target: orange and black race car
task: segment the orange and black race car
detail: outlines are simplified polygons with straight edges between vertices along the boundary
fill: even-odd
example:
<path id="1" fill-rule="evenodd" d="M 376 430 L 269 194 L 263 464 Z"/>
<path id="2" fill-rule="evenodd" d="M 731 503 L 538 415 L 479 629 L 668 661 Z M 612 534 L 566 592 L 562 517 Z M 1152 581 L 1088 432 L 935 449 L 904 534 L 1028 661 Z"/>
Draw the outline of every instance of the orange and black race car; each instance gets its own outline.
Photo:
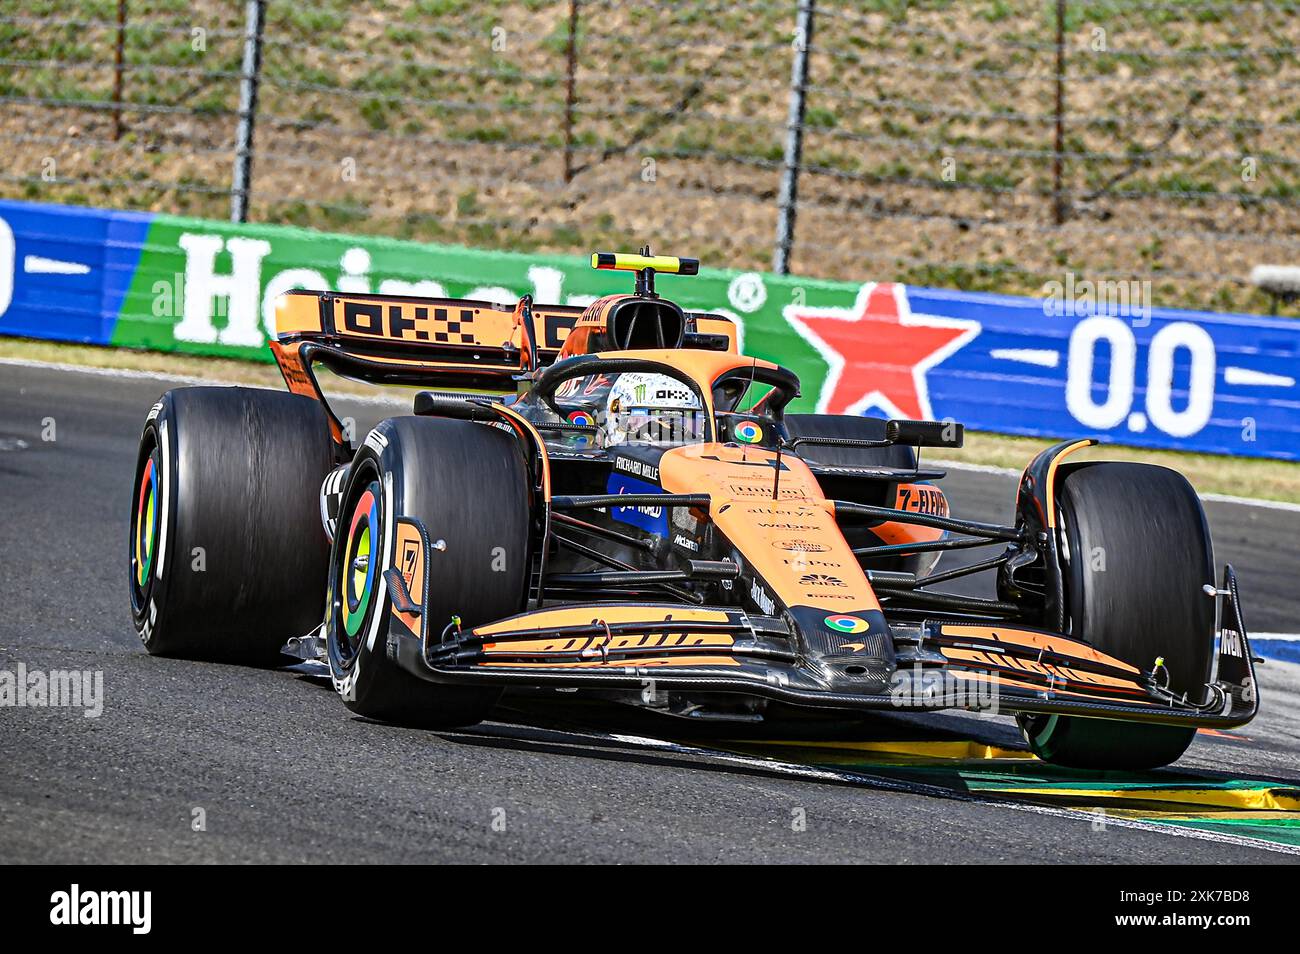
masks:
<path id="1" fill-rule="evenodd" d="M 485 718 L 506 686 L 587 694 L 679 718 L 749 721 L 794 711 L 832 716 L 894 708 L 992 710 L 1016 716 L 1039 756 L 1068 766 L 1138 768 L 1176 761 L 1201 727 L 1239 727 L 1258 711 L 1255 676 L 1231 566 L 1217 583 L 1207 523 L 1194 489 L 1175 471 L 1136 463 L 1069 460 L 1089 439 L 1060 443 L 1028 462 L 1008 526 L 952 517 L 936 470 L 918 465 L 918 448 L 961 446 L 960 424 L 786 413 L 800 382 L 782 366 L 738 354 L 735 325 L 720 316 L 688 312 L 654 292 L 655 273 L 696 274 L 697 261 L 643 254 L 595 254 L 594 267 L 636 271 L 635 292 L 604 297 L 585 307 L 294 291 L 278 301 L 275 355 L 289 391 L 195 387 L 168 391 L 148 415 L 140 447 L 131 525 L 131 602 L 136 625 L 149 653 L 269 664 L 287 649 L 325 662 L 347 707 L 367 717 L 428 726 L 468 726 Z M 420 386 L 412 412 L 384 420 L 355 445 L 319 389 L 317 368 L 372 382 Z M 988 597 L 943 592 L 943 582 L 985 570 L 997 577 Z M 935 571 L 943 553 L 993 545 L 995 556 Z"/>

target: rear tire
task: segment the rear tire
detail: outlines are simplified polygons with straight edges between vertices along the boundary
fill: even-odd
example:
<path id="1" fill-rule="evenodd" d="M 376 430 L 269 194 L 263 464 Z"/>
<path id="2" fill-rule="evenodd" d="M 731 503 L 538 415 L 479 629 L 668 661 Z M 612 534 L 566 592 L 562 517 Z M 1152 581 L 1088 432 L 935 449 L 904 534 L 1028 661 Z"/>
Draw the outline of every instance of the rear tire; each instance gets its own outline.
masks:
<path id="1" fill-rule="evenodd" d="M 1195 491 L 1183 476 L 1164 467 L 1124 462 L 1088 462 L 1064 467 L 1058 483 L 1059 533 L 1070 634 L 1144 671 L 1150 671 L 1157 657 L 1163 657 L 1171 689 L 1200 703 L 1210 671 L 1214 622 L 1213 603 L 1201 590 L 1214 581 L 1214 561 L 1207 522 Z M 1146 769 L 1170 764 L 1180 758 L 1195 737 L 1195 728 L 1122 722 L 1069 716 L 1023 716 L 1021 724 L 1036 755 L 1054 764 L 1091 769 Z"/>
<path id="2" fill-rule="evenodd" d="M 516 440 L 500 429 L 472 422 L 434 418 L 403 417 L 386 420 L 374 430 L 380 439 L 367 439 L 350 470 L 330 565 L 330 599 L 327 646 L 334 685 L 350 711 L 366 718 L 423 728 L 450 728 L 474 725 L 487 717 L 500 695 L 500 688 L 433 683 L 401 669 L 387 654 L 386 638 L 391 602 L 381 571 L 392 566 L 393 528 L 397 515 L 419 518 L 433 540 L 446 545 L 433 554 L 424 609 L 425 624 L 437 635 L 455 614 L 464 629 L 521 612 L 526 599 L 530 514 L 528 473 Z"/>
<path id="3" fill-rule="evenodd" d="M 135 478 L 129 549 L 132 618 L 149 654 L 260 665 L 284 661 L 279 650 L 290 637 L 304 635 L 320 625 L 329 549 L 319 512 L 320 487 L 334 460 L 326 414 L 318 402 L 293 394 L 248 388 L 194 387 L 168 391 L 151 412 L 142 435 Z"/>

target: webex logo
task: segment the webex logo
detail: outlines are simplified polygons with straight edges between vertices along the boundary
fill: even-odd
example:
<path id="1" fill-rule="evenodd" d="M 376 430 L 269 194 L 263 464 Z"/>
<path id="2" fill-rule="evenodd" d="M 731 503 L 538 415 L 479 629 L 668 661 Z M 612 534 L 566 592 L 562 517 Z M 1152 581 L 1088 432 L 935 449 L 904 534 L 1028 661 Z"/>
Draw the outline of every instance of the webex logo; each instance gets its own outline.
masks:
<path id="1" fill-rule="evenodd" d="M 134 934 L 149 934 L 151 927 L 151 891 L 81 891 L 79 885 L 73 883 L 69 891 L 57 891 L 52 894 L 50 920 L 53 925 L 131 925 Z"/>

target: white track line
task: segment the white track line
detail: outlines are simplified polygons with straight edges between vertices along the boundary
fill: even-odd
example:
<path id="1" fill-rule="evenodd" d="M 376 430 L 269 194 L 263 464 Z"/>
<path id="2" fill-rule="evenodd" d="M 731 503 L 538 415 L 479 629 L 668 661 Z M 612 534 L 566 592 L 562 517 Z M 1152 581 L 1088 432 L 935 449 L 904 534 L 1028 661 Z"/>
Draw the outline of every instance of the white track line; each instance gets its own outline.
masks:
<path id="1" fill-rule="evenodd" d="M 52 362 L 11 357 L 0 357 L 0 364 L 14 366 L 88 374 L 107 377 L 156 380 L 171 383 L 210 385 L 230 384 L 231 382 L 208 378 L 132 369 L 99 367 L 60 362 Z"/>
<path id="2" fill-rule="evenodd" d="M 90 374 L 111 377 L 154 380 L 174 383 L 218 386 L 229 386 L 232 382 L 217 379 L 142 370 L 94 367 L 62 362 L 53 362 L 0 356 L 0 364 Z M 1209 493 L 1198 494 L 1202 500 L 1300 513 L 1300 504 Z M 938 459 L 930 459 L 925 461 L 946 469 L 988 474 L 1019 479 L 1021 471 L 1009 468 Z M 371 404 L 405 404 L 404 400 L 387 396 L 337 395 L 332 400 Z M 262 387 L 255 384 L 239 386 Z"/>
<path id="3" fill-rule="evenodd" d="M 1203 493 L 1198 495 L 1206 501 L 1231 504 L 1291 512 L 1300 512 L 1300 504 L 1256 498 L 1250 498 L 1211 493 Z"/>
<path id="4" fill-rule="evenodd" d="M 956 461 L 923 457 L 922 465 L 935 465 L 941 468 L 987 474 L 1017 479 L 1021 476 L 1021 471 L 1016 469 Z"/>
<path id="5" fill-rule="evenodd" d="M 1017 802 L 990 796 L 983 797 L 929 784 L 905 782 L 864 773 L 818 768 L 786 762 L 734 754 L 642 737 L 615 734 L 608 737 L 620 742 L 684 754 L 694 755 L 810 780 L 848 782 L 878 789 L 986 805 L 996 808 L 1054 817 L 1091 824 L 1098 818 L 1096 814 L 1076 809 L 1067 809 Z M 1111 816 L 1104 815 L 1104 827 L 1124 828 L 1268 851 L 1300 857 L 1300 846 L 1276 843 L 1232 834 Z"/>
<path id="6" fill-rule="evenodd" d="M 134 369 L 95 367 L 62 362 L 53 362 L 0 356 L 0 365 L 5 365 L 79 373 L 108 377 L 158 381 L 168 383 L 209 386 L 236 386 L 270 390 L 281 390 L 276 387 L 253 383 L 233 382 L 227 379 L 222 379 Z M 327 397 L 334 401 L 375 404 L 409 405 L 411 399 L 380 395 L 364 395 L 340 394 Z"/>

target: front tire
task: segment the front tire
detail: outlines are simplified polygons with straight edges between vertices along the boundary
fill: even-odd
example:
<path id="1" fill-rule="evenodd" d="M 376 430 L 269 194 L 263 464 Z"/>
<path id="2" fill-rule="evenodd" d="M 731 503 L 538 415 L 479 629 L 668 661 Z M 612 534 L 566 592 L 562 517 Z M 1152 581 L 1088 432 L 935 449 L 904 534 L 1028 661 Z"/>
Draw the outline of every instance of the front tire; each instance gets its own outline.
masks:
<path id="1" fill-rule="evenodd" d="M 1213 603 L 1201 590 L 1214 581 L 1213 552 L 1207 523 L 1196 492 L 1182 475 L 1163 467 L 1125 462 L 1087 462 L 1064 467 L 1058 484 L 1059 534 L 1070 634 L 1144 671 L 1150 671 L 1158 657 L 1163 657 L 1170 689 L 1201 703 L 1212 662 L 1214 618 Z M 1147 769 L 1167 765 L 1181 757 L 1195 737 L 1195 728 L 1054 715 L 1023 716 L 1020 723 L 1036 755 L 1055 764 L 1084 769 Z"/>
<path id="2" fill-rule="evenodd" d="M 382 571 L 393 566 L 394 528 L 398 515 L 419 518 L 438 547 L 430 554 L 429 585 L 424 607 L 424 622 L 435 638 L 455 615 L 464 629 L 511 615 L 524 609 L 529 561 L 530 503 L 526 468 L 516 440 L 498 428 L 472 422 L 434 418 L 401 417 L 383 421 L 365 442 L 350 470 L 330 564 L 327 648 L 334 685 L 349 710 L 363 717 L 421 728 L 453 728 L 476 724 L 487 717 L 500 695 L 499 688 L 433 683 L 401 669 L 386 651 L 391 602 Z"/>
<path id="3" fill-rule="evenodd" d="M 319 514 L 320 485 L 334 460 L 326 414 L 319 403 L 303 396 L 266 390 L 228 387 L 192 387 L 168 391 L 149 414 L 142 436 L 135 477 L 129 548 L 132 619 L 149 654 L 258 665 L 276 664 L 285 641 L 318 627 L 328 564 L 328 543 Z"/>

